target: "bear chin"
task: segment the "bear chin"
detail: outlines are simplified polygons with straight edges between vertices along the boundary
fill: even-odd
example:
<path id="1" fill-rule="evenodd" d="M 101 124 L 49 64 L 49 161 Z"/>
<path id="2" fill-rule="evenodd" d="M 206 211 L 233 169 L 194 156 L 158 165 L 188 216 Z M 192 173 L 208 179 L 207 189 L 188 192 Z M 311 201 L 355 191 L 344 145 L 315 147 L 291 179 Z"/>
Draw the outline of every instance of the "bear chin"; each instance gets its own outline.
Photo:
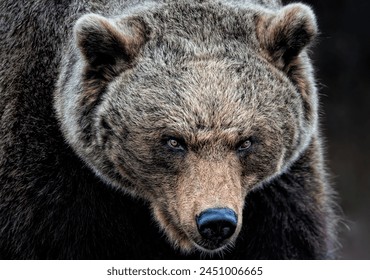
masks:
<path id="1" fill-rule="evenodd" d="M 195 243 L 193 243 L 196 249 L 197 250 L 204 254 L 208 255 L 212 257 L 214 255 L 221 255 L 221 256 L 226 252 L 231 251 L 234 246 L 234 242 L 230 242 L 218 248 L 214 249 L 207 249 L 201 246 L 194 242 Z"/>

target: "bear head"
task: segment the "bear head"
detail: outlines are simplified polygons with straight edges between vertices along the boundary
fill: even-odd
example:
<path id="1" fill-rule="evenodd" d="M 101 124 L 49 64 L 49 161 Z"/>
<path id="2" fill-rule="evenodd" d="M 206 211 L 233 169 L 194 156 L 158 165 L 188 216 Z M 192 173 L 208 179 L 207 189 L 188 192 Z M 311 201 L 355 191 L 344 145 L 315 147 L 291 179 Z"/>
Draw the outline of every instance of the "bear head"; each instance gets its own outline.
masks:
<path id="1" fill-rule="evenodd" d="M 196 248 L 209 253 L 221 251 L 234 243 L 241 228 L 245 197 L 249 193 L 285 171 L 307 146 L 317 126 L 316 92 L 310 63 L 306 50 L 317 34 L 315 18 L 310 8 L 302 4 L 292 4 L 276 9 L 269 9 L 249 4 L 236 6 L 215 1 L 172 1 L 168 3 L 140 7 L 116 17 L 105 17 L 95 14 L 84 15 L 76 22 L 70 42 L 64 54 L 55 97 L 55 108 L 64 136 L 79 157 L 106 183 L 148 201 L 155 219 L 172 244 L 187 253 Z"/>

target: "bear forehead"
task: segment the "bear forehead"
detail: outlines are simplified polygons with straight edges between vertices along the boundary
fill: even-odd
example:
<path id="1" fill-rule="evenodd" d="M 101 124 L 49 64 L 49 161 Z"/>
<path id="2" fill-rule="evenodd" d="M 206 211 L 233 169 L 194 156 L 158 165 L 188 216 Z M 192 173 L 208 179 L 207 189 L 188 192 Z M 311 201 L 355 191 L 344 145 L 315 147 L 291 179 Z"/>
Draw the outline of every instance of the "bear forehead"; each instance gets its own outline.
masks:
<path id="1" fill-rule="evenodd" d="M 116 80 L 112 88 L 116 95 L 112 100 L 111 105 L 124 115 L 137 123 L 143 128 L 153 129 L 168 128 L 178 131 L 197 131 L 201 128 L 222 131 L 233 131 L 238 134 L 250 130 L 252 126 L 270 120 L 272 124 L 290 109 L 287 103 L 299 110 L 300 103 L 297 91 L 285 74 L 263 58 L 260 53 L 260 45 L 256 37 L 255 17 L 259 14 L 252 6 L 237 8 L 212 1 L 199 1 L 199 3 L 191 3 L 187 1 L 173 1 L 142 13 L 139 17 L 150 26 L 150 34 L 149 39 L 138 58 L 136 66 Z"/>
<path id="2" fill-rule="evenodd" d="M 177 131 L 199 132 L 200 128 L 204 130 L 223 131 L 229 134 L 238 135 L 249 130 L 254 126 L 266 123 L 268 119 L 276 119 L 283 116 L 281 112 L 286 112 L 288 102 L 293 105 L 298 102 L 297 94 L 286 78 L 270 65 L 257 57 L 250 56 L 249 61 L 236 61 L 225 58 L 221 60 L 216 58 L 204 59 L 194 57 L 175 67 L 176 61 L 171 67 L 151 61 L 149 65 L 141 65 L 129 75 L 125 75 L 115 82 L 112 90 L 116 98 L 112 99 L 110 106 L 116 107 L 122 114 L 141 121 L 141 126 L 148 126 L 148 128 L 165 128 Z"/>

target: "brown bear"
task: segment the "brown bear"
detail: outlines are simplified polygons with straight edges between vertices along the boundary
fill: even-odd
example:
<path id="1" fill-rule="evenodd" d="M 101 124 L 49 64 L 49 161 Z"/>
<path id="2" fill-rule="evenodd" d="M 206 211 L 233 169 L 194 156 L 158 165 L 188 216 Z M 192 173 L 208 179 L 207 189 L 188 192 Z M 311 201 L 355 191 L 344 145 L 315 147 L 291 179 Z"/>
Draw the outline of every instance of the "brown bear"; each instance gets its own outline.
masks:
<path id="1" fill-rule="evenodd" d="M 0 259 L 174 259 L 203 257 L 233 259 L 318 259 L 335 257 L 336 217 L 334 209 L 332 190 L 327 181 L 322 156 L 320 134 L 318 130 L 318 99 L 312 68 L 307 50 L 317 33 L 315 16 L 309 7 L 300 3 L 283 6 L 279 1 L 250 0 L 246 1 L 117 1 L 13 1 L 5 0 L 0 3 L 1 20 L 0 41 L 0 127 Z"/>

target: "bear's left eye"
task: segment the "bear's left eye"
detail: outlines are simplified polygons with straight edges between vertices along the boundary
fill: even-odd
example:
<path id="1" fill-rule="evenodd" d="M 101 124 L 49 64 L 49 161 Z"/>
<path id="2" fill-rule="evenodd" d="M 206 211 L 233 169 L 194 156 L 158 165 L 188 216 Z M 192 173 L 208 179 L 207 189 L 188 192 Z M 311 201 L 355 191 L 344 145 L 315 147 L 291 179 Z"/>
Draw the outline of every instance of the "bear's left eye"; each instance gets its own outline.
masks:
<path id="1" fill-rule="evenodd" d="M 238 146 L 238 151 L 241 152 L 246 151 L 251 148 L 252 144 L 252 140 L 250 139 L 248 139 L 244 141 Z"/>

